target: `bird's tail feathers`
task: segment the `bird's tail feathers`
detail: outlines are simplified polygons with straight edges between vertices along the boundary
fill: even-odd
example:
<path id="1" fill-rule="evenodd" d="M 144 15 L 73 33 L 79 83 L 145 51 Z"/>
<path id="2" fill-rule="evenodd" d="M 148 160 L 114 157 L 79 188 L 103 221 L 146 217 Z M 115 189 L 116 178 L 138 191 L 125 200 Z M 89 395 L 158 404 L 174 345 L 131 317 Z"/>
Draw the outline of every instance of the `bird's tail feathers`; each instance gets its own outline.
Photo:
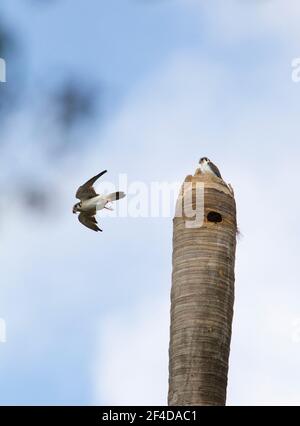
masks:
<path id="1" fill-rule="evenodd" d="M 111 202 L 114 201 L 124 198 L 126 195 L 125 193 L 121 191 L 116 191 L 118 192 L 111 193 L 107 195 L 106 196 L 107 200 Z"/>

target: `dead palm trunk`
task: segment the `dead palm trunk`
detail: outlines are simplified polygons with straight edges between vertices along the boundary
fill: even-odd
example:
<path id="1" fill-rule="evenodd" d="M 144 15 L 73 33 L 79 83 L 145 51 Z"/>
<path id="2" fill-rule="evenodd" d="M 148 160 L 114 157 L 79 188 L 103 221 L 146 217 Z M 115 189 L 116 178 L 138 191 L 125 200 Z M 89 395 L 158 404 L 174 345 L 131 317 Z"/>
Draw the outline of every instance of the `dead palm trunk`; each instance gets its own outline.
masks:
<path id="1" fill-rule="evenodd" d="M 236 238 L 236 210 L 233 192 L 222 180 L 208 175 L 203 175 L 199 172 L 194 176 L 187 176 L 185 183 L 190 182 L 190 188 L 184 186 L 178 200 L 180 205 L 192 195 L 191 202 L 195 209 L 196 183 L 204 185 L 204 221 L 202 226 L 195 228 L 187 227 L 188 222 L 186 216 L 174 218 L 173 243 L 173 266 L 171 300 L 171 319 L 169 361 L 169 405 L 225 405 L 226 397 L 229 351 L 230 347 L 234 296 L 234 273 Z"/>

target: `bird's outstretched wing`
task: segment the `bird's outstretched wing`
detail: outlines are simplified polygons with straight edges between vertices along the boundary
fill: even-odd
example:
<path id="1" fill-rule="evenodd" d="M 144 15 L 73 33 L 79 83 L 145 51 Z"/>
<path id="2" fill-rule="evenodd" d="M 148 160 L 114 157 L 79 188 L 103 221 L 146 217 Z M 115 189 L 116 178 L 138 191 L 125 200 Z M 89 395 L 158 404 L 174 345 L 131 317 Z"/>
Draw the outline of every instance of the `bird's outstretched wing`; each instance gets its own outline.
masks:
<path id="1" fill-rule="evenodd" d="M 102 171 L 102 172 L 88 180 L 86 183 L 79 187 L 76 193 L 76 198 L 81 199 L 79 200 L 83 201 L 87 200 L 96 196 L 97 194 L 94 188 L 93 189 L 93 185 L 96 181 L 98 179 L 108 171 L 106 170 Z"/>
<path id="2" fill-rule="evenodd" d="M 221 179 L 222 179 L 221 173 L 220 172 L 218 168 L 215 164 L 210 161 L 209 160 L 209 165 L 214 174 Z"/>
<path id="3" fill-rule="evenodd" d="M 96 215 L 96 208 L 94 211 L 88 212 L 81 212 L 78 217 L 79 221 L 85 226 L 97 232 L 99 231 L 102 232 L 102 231 L 97 225 L 97 221 L 94 215 L 95 213 Z"/>

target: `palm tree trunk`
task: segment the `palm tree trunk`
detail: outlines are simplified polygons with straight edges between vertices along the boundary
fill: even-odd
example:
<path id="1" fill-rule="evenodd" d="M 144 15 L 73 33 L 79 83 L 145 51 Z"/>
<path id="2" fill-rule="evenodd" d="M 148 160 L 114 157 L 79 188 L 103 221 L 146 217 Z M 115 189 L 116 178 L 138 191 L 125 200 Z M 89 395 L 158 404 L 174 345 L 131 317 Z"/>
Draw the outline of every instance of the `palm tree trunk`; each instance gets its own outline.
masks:
<path id="1" fill-rule="evenodd" d="M 188 227 L 188 217 L 174 217 L 173 240 L 173 266 L 171 300 L 171 319 L 169 361 L 169 392 L 168 401 L 169 405 L 225 405 L 226 397 L 229 351 L 230 347 L 234 296 L 234 270 L 237 226 L 236 221 L 236 207 L 232 189 L 218 178 L 197 172 L 195 176 L 188 176 L 178 200 L 180 205 L 189 199 L 195 209 L 196 185 L 202 185 L 204 192 L 204 221 L 202 226 L 195 228 Z M 187 182 L 191 185 L 186 188 Z"/>

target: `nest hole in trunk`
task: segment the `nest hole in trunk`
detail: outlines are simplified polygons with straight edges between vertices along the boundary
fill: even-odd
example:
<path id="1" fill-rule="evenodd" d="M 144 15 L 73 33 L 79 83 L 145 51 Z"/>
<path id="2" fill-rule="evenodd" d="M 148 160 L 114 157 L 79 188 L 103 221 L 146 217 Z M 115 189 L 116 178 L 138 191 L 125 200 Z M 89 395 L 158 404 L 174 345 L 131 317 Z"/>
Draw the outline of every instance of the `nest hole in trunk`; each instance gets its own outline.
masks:
<path id="1" fill-rule="evenodd" d="M 218 223 L 222 222 L 223 219 L 221 214 L 215 211 L 210 211 L 207 215 L 207 219 L 209 222 Z"/>

